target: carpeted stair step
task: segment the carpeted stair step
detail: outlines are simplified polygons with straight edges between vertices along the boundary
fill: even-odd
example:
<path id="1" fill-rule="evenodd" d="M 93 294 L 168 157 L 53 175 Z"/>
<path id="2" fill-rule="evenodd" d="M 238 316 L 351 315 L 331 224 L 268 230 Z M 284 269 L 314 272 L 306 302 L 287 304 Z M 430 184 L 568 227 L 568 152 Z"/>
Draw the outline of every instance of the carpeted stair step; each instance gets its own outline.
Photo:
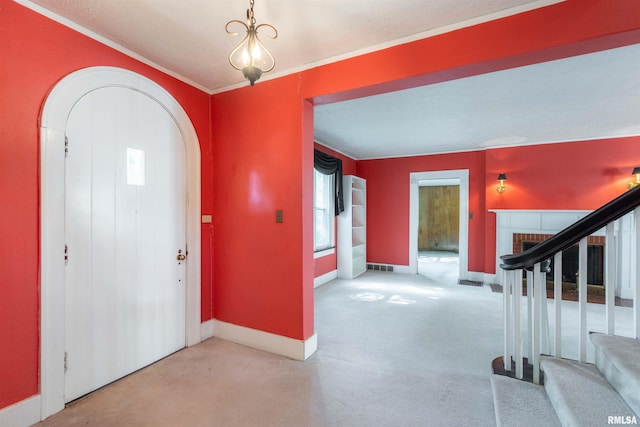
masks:
<path id="1" fill-rule="evenodd" d="M 640 341 L 636 339 L 625 337 L 592 333 L 590 338 L 595 347 L 595 360 L 597 368 L 606 379 L 638 417 L 640 417 Z"/>
<path id="2" fill-rule="evenodd" d="M 494 399 L 497 427 L 547 426 L 552 427 L 561 425 L 547 396 L 543 386 L 537 385 L 505 376 L 493 374 L 491 378 L 491 382 Z"/>
<path id="3" fill-rule="evenodd" d="M 540 363 L 541 368 L 544 372 L 544 387 L 550 400 L 554 407 L 557 416 L 563 426 L 603 426 L 608 424 L 609 417 L 631 417 L 635 415 L 619 395 L 600 373 L 595 365 L 545 356 L 541 356 Z"/>

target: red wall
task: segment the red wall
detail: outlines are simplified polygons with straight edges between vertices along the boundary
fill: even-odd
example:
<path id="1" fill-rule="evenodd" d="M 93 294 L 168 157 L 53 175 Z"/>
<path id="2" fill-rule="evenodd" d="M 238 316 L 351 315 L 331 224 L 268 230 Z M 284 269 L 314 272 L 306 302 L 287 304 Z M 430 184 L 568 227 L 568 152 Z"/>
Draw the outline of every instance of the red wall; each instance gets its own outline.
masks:
<path id="1" fill-rule="evenodd" d="M 367 179 L 368 214 L 367 261 L 375 263 L 409 265 L 409 173 L 456 169 L 469 169 L 469 211 L 475 215 L 469 221 L 469 271 L 495 273 L 495 215 L 487 211 L 493 209 L 595 209 L 627 190 L 627 183 L 633 179 L 631 172 L 635 166 L 640 165 L 640 137 L 624 138 L 551 144 L 441 155 L 363 161 L 357 162 L 358 175 Z M 507 174 L 507 192 L 497 193 L 497 175 L 502 172 Z"/>
<path id="2" fill-rule="evenodd" d="M 259 82 L 255 87 L 247 87 L 212 96 L 212 120 L 214 157 L 214 253 L 215 315 L 222 320 L 303 340 L 313 334 L 313 291 L 312 199 L 298 185 L 311 189 L 313 144 L 312 121 L 306 99 L 319 104 L 446 80 L 640 42 L 640 2 L 619 2 L 614 9 L 608 0 L 571 0 L 558 4 L 315 68 L 277 79 Z M 470 245 L 488 249 L 485 227 L 484 168 L 473 166 L 472 209 L 479 209 L 470 233 Z M 375 229 L 390 240 L 385 243 L 404 252 L 387 253 L 380 248 L 382 237 L 369 237 L 371 244 L 368 254 L 374 262 L 406 263 L 407 248 L 398 236 Z M 356 169 L 375 183 L 368 186 L 368 194 L 388 192 L 393 186 L 381 176 L 374 161 Z M 370 204 L 368 230 L 373 233 L 372 223 L 385 223 L 384 217 L 376 218 L 375 209 L 404 209 L 374 196 Z M 483 270 L 483 256 L 476 251 L 468 264 L 471 270 Z M 274 224 L 274 208 L 284 207 L 285 224 Z M 406 194 L 393 194 L 386 199 L 400 202 L 407 198 Z M 456 157 L 442 156 L 445 162 L 460 167 Z M 261 189 L 259 200 L 250 198 L 251 188 Z M 485 157 L 479 156 L 470 163 L 482 165 Z M 390 182 L 397 183 L 401 178 L 394 175 Z M 251 117 L 247 118 L 247 105 L 251 106 Z"/>
<path id="3" fill-rule="evenodd" d="M 486 185 L 485 192 L 487 209 L 595 209 L 627 190 L 627 185 L 633 178 L 631 172 L 635 166 L 640 165 L 640 137 L 623 138 L 541 145 L 523 147 L 486 150 Z M 487 238 L 485 246 L 485 273 L 495 273 L 495 239 Z M 506 173 L 508 179 L 506 183 L 507 189 L 504 193 L 495 192 L 497 175 L 502 172 Z M 495 214 L 488 214 L 486 224 L 487 237 L 495 236 Z"/>
<path id="4" fill-rule="evenodd" d="M 337 251 L 330 255 L 314 259 L 315 264 L 314 269 L 314 277 L 318 277 L 322 275 L 337 270 Z M 356 161 L 349 157 L 319 144 L 315 143 L 314 148 L 331 155 L 342 160 L 343 166 L 343 175 L 356 175 Z M 337 220 L 334 225 L 336 232 L 335 236 L 337 243 Z"/>
<path id="5" fill-rule="evenodd" d="M 635 137 L 540 145 L 524 147 L 486 150 L 486 196 L 488 209 L 595 209 L 627 190 L 627 183 L 632 180 L 631 173 L 634 167 L 640 165 L 640 137 Z M 502 172 L 506 173 L 508 179 L 506 183 L 507 189 L 504 193 L 495 192 L 497 175 Z"/>
<path id="6" fill-rule="evenodd" d="M 193 122 L 202 146 L 203 212 L 212 211 L 211 174 L 208 95 L 60 25 L 8 0 L 0 0 L 0 183 L 0 237 L 0 356 L 0 408 L 4 407 L 38 393 L 39 339 L 39 145 L 38 137 L 39 112 L 49 90 L 65 75 L 82 68 L 99 65 L 116 66 L 132 70 L 150 78 L 168 90 L 184 108 Z M 203 291 L 210 288 L 210 281 L 203 277 Z M 203 242 L 209 238 L 204 229 Z M 210 302 L 203 304 L 205 311 Z"/>
<path id="7" fill-rule="evenodd" d="M 469 211 L 475 215 L 469 222 L 469 270 L 474 271 L 482 271 L 484 266 L 484 256 L 483 251 L 475 249 L 484 245 L 485 235 L 484 230 L 486 210 L 484 200 L 484 151 L 474 152 L 388 159 L 358 161 L 358 175 L 367 180 L 367 261 L 373 263 L 409 265 L 409 174 L 413 172 L 465 169 L 469 169 Z"/>
<path id="8" fill-rule="evenodd" d="M 298 76 L 292 75 L 212 97 L 212 114 L 214 181 L 214 251 L 216 255 L 214 273 L 215 292 L 214 309 L 216 318 L 223 321 L 295 338 L 302 338 L 304 329 L 309 328 L 307 337 L 313 333 L 312 324 L 304 325 L 302 274 L 310 273 L 309 280 L 313 281 L 313 253 L 303 250 L 303 240 L 312 237 L 312 220 L 308 230 L 303 229 L 304 204 L 311 221 L 312 210 L 313 166 L 313 146 L 302 144 L 303 102 L 297 94 Z M 283 210 L 283 223 L 275 223 L 276 210 Z M 247 97 L 252 101 L 251 118 L 247 117 Z M 310 168 L 303 175 L 303 165 Z M 309 202 L 303 202 L 303 196 L 307 196 Z"/>
<path id="9" fill-rule="evenodd" d="M 376 52 L 213 96 L 208 95 L 7 0 L 0 0 L 0 182 L 7 183 L 0 188 L 0 344 L 0 408 L 38 393 L 39 273 L 38 113 L 48 91 L 65 75 L 82 68 L 97 65 L 119 66 L 143 74 L 167 89 L 187 111 L 200 138 L 202 153 L 202 213 L 213 215 L 213 225 L 203 225 L 202 320 L 213 318 L 300 339 L 313 335 L 313 280 L 314 272 L 312 235 L 313 102 L 322 103 L 455 78 L 525 64 L 640 42 L 640 2 L 600 0 L 571 0 L 537 10 Z M 473 171 L 472 209 L 485 209 L 500 205 L 487 190 L 499 165 L 488 154 L 484 161 L 472 153 L 436 159 L 456 168 L 472 163 Z M 374 161 L 362 165 L 362 174 L 370 174 L 369 194 L 394 188 L 382 178 L 381 166 Z M 525 202 L 536 200 L 536 195 L 525 195 L 523 183 L 536 177 L 507 169 L 510 183 Z M 407 257 L 402 253 L 386 254 L 372 236 L 371 261 L 401 263 Z M 470 235 L 475 246 L 489 248 L 491 231 L 475 225 Z M 420 170 L 443 167 L 427 157 L 411 160 Z M 370 203 L 387 210 L 396 208 L 375 195 Z M 483 268 L 481 258 L 475 254 L 469 265 L 474 270 Z M 275 224 L 275 209 L 284 211 L 284 223 Z M 373 213 L 373 223 L 388 223 L 382 215 Z M 397 237 L 390 237 L 393 247 L 403 247 Z M 392 200 L 400 201 L 407 195 L 393 193 Z M 604 197 L 605 190 L 599 189 L 596 197 Z M 393 175 L 390 182 L 400 182 L 400 177 Z"/>

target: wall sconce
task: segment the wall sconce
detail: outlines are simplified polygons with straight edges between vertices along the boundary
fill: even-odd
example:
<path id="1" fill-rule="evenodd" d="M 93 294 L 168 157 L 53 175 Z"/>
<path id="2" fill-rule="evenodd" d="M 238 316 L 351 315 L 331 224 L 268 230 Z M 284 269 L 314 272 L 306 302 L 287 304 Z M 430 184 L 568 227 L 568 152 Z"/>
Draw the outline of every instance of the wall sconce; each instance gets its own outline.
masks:
<path id="1" fill-rule="evenodd" d="M 503 193 L 506 189 L 504 183 L 507 179 L 506 174 L 504 173 L 500 173 L 497 178 L 497 179 L 500 183 L 496 190 L 499 193 Z"/>
<path id="2" fill-rule="evenodd" d="M 631 189 L 639 185 L 640 185 L 640 167 L 635 167 L 632 172 L 632 175 L 635 175 L 635 181 L 630 182 L 628 185 L 628 189 Z"/>
<path id="3" fill-rule="evenodd" d="M 229 62 L 233 68 L 241 71 L 246 79 L 249 80 L 251 87 L 261 77 L 262 73 L 271 71 L 275 66 L 275 61 L 272 55 L 266 48 L 258 36 L 258 30 L 262 28 L 266 28 L 273 31 L 273 36 L 266 36 L 272 39 L 276 39 L 278 35 L 276 28 L 268 24 L 262 24 L 255 26 L 256 22 L 253 11 L 254 4 L 254 0 L 250 0 L 250 7 L 247 11 L 247 23 L 237 20 L 233 20 L 228 22 L 225 27 L 227 33 L 234 36 L 239 34 L 238 32 L 230 31 L 229 28 L 231 24 L 238 24 L 244 27 L 246 34 L 237 47 L 233 49 L 229 55 Z"/>

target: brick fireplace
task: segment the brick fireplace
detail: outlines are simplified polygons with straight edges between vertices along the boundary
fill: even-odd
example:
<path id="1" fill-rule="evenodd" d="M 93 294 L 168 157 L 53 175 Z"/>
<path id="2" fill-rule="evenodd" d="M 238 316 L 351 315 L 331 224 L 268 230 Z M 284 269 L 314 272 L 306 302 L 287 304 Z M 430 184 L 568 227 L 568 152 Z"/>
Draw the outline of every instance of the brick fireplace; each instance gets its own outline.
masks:
<path id="1" fill-rule="evenodd" d="M 496 260 L 495 273 L 485 275 L 485 281 L 489 283 L 501 283 L 500 255 L 510 254 L 522 252 L 523 247 L 540 242 L 564 229 L 590 213 L 586 210 L 491 210 L 496 216 Z M 616 224 L 614 240 L 616 247 L 615 272 L 616 296 L 627 299 L 634 298 L 634 280 L 636 267 L 635 248 L 635 222 L 632 213 L 624 217 Z M 605 235 L 604 230 L 599 230 L 588 238 L 588 252 L 594 253 L 599 251 L 604 255 L 604 247 Z M 565 262 L 563 256 L 563 276 L 565 275 L 564 266 Z"/>
<path id="2" fill-rule="evenodd" d="M 514 254 L 521 253 L 526 243 L 539 243 L 553 236 L 553 234 L 522 233 L 513 233 L 513 239 L 512 253 Z M 587 242 L 589 246 L 604 246 L 605 242 L 605 236 L 589 236 Z"/>
<path id="3" fill-rule="evenodd" d="M 605 236 L 589 236 L 587 239 L 588 250 L 587 265 L 588 284 L 599 285 L 604 285 L 604 254 Z M 553 234 L 529 233 L 513 233 L 513 254 L 520 253 L 553 236 Z M 566 249 L 563 253 L 563 281 L 566 282 L 576 283 L 576 274 L 578 267 L 578 253 L 577 244 L 576 246 Z M 551 272 L 547 277 L 553 277 L 554 266 L 552 258 L 551 263 Z"/>

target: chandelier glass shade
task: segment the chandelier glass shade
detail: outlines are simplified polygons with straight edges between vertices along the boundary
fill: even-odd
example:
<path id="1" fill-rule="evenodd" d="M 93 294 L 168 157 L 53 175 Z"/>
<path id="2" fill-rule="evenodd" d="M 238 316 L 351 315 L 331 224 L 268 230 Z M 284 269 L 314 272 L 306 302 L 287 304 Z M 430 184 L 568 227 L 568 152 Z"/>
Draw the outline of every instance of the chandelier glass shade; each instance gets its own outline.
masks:
<path id="1" fill-rule="evenodd" d="M 275 66 L 275 61 L 272 55 L 259 38 L 258 34 L 259 30 L 263 29 L 271 31 L 274 34 L 266 36 L 271 39 L 276 39 L 278 35 L 276 28 L 268 24 L 264 24 L 256 25 L 256 21 L 253 12 L 254 0 L 250 0 L 250 7 L 247 11 L 247 19 L 246 23 L 239 20 L 233 20 L 228 22 L 225 27 L 228 34 L 235 36 L 240 34 L 240 32 L 229 30 L 234 25 L 243 27 L 246 33 L 241 42 L 233 49 L 229 55 L 229 61 L 232 67 L 241 71 L 246 79 L 250 81 L 251 87 L 260 78 L 263 73 L 271 71 Z"/>

